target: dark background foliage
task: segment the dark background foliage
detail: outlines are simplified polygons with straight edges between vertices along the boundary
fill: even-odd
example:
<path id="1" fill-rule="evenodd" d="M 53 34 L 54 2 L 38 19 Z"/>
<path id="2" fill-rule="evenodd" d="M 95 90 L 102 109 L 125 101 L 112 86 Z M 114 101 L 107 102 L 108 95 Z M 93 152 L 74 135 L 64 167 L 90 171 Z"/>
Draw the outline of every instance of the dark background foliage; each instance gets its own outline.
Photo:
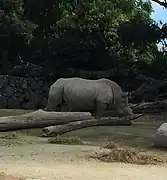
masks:
<path id="1" fill-rule="evenodd" d="M 72 0 L 14 0 L 0 0 L 0 70 L 1 74 L 7 74 L 11 71 L 13 67 L 20 64 L 20 58 L 24 63 L 29 62 L 41 67 L 45 70 L 47 74 L 53 74 L 58 70 L 69 68 L 96 71 L 101 70 L 128 68 L 138 61 L 138 67 L 143 73 L 156 78 L 165 78 L 167 74 L 167 59 L 165 47 L 161 52 L 157 47 L 157 43 L 164 42 L 165 36 L 165 29 L 160 28 L 151 18 L 152 9 L 150 1 L 132 0 Z"/>

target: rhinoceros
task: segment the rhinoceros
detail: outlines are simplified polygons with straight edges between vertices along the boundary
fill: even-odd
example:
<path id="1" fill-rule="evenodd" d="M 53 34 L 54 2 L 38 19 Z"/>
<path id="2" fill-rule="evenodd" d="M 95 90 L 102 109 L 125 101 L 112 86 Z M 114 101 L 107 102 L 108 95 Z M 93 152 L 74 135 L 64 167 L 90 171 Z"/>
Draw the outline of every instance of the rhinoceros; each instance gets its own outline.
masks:
<path id="1" fill-rule="evenodd" d="M 86 79 L 75 77 L 71 77 L 73 78 L 61 78 L 51 85 L 50 88 L 49 92 L 47 105 L 45 109 L 45 111 L 58 111 L 58 110 L 62 111 L 81 112 L 81 111 L 90 112 L 96 117 L 94 118 L 99 118 L 101 117 L 103 112 L 108 109 L 115 108 L 117 113 L 119 117 L 126 116 L 132 116 L 133 114 L 132 110 L 131 109 L 128 104 L 128 94 L 122 91 L 120 86 L 116 83 L 108 79 L 104 78 L 93 80 Z"/>

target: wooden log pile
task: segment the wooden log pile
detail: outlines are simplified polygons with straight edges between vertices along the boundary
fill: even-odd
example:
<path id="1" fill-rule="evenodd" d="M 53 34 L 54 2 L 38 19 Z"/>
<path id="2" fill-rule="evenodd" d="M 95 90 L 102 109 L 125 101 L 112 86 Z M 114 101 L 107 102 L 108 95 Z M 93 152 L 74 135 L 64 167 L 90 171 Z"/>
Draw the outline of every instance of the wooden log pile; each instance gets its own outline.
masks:
<path id="1" fill-rule="evenodd" d="M 132 117 L 125 117 L 121 118 L 115 117 L 106 117 L 98 119 L 94 119 L 89 112 L 47 112 L 42 110 L 38 110 L 31 113 L 26 114 L 22 115 L 14 116 L 0 117 L 0 132 L 9 131 L 19 130 L 23 129 L 44 128 L 43 131 L 47 136 L 56 135 L 65 133 L 79 129 L 84 128 L 95 126 L 101 126 L 108 125 L 113 126 L 132 125 L 131 121 L 138 118 L 144 114 L 141 114 L 135 115 Z"/>
<path id="2" fill-rule="evenodd" d="M 65 124 L 71 122 L 78 121 L 82 121 L 87 120 L 92 118 L 91 113 L 85 112 L 47 112 L 40 109 L 36 111 L 22 115 L 14 116 L 0 117 L 0 130 L 1 132 L 6 131 L 11 131 L 16 130 L 25 129 L 42 128 L 47 126 Z"/>
<path id="3" fill-rule="evenodd" d="M 44 135 L 49 136 L 53 136 L 60 135 L 64 133 L 70 132 L 75 130 L 89 127 L 98 126 L 110 125 L 111 126 L 123 126 L 130 125 L 132 124 L 131 120 L 134 120 L 142 116 L 144 114 L 138 114 L 140 115 L 135 115 L 132 117 L 125 117 L 121 118 L 115 117 L 108 117 L 97 119 L 92 118 L 92 119 L 87 120 L 83 121 L 79 121 L 68 123 L 64 125 L 52 126 L 46 127 L 43 129 Z"/>
<path id="4" fill-rule="evenodd" d="M 36 111 L 26 114 L 15 116 L 0 117 L 0 132 L 9 131 L 19 130 L 24 129 L 43 128 L 43 132 L 45 136 L 53 136 L 58 135 L 69 132 L 79 129 L 95 126 L 107 126 L 105 125 L 114 126 L 123 126 L 132 125 L 132 121 L 142 116 L 146 113 L 154 113 L 167 111 L 167 100 L 162 100 L 164 101 L 149 102 L 145 103 L 141 103 L 134 105 L 135 104 L 130 104 L 131 108 L 133 109 L 134 115 L 131 117 L 125 117 L 121 118 L 117 117 L 103 117 L 99 119 L 94 119 L 90 112 L 47 112 L 43 110 L 40 109 Z"/>
<path id="5" fill-rule="evenodd" d="M 167 99 L 167 81 L 157 80 L 150 77 L 147 77 L 143 75 L 138 76 L 138 79 L 142 79 L 143 83 L 135 90 L 130 93 L 129 101 L 133 103 L 137 103 L 145 101 L 146 102 L 150 102 L 159 101 Z"/>

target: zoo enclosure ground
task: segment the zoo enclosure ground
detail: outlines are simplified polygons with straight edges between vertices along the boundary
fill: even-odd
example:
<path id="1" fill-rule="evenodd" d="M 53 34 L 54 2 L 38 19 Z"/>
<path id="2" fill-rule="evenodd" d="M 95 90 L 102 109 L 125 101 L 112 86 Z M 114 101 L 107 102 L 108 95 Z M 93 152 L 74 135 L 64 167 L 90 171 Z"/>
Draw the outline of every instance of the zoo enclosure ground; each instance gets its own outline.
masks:
<path id="1" fill-rule="evenodd" d="M 160 150 L 152 147 L 152 137 L 156 130 L 163 122 L 167 121 L 166 119 L 167 115 L 164 113 L 158 115 L 148 115 L 141 118 L 134 122 L 132 126 L 111 127 L 107 126 L 96 127 L 79 130 L 65 134 L 66 137 L 72 137 L 76 136 L 85 141 L 89 141 L 89 145 L 66 145 L 48 144 L 47 138 L 40 138 L 41 130 L 25 130 L 14 132 L 0 133 L 0 166 L 1 172 L 6 174 L 1 174 L 0 180 L 17 180 L 20 178 L 28 180 L 32 180 L 58 179 L 65 180 L 70 179 L 74 180 L 79 179 L 94 179 L 98 180 L 105 179 L 132 180 L 130 179 L 136 180 L 140 179 L 144 180 L 149 178 L 154 179 L 167 180 L 167 165 L 159 166 L 143 166 L 119 163 L 104 163 L 91 159 L 85 158 L 87 154 L 90 154 L 95 152 L 108 151 L 104 149 L 99 148 L 111 141 L 118 144 L 122 147 L 133 147 L 138 149 L 141 151 L 145 151 L 152 154 L 157 154 L 167 160 L 167 154 L 165 150 Z M 0 116 L 12 115 L 25 113 L 28 111 L 22 110 L 0 110 Z"/>

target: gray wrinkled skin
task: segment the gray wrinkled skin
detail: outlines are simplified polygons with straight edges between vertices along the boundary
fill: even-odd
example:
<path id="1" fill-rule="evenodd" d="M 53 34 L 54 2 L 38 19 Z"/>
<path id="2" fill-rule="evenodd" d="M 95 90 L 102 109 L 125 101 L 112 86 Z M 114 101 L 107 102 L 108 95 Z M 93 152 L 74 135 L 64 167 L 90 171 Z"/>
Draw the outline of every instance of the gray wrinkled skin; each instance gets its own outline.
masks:
<path id="1" fill-rule="evenodd" d="M 45 110 L 48 111 L 61 111 L 82 112 L 80 111 L 90 112 L 95 115 L 96 118 L 100 118 L 103 112 L 106 110 L 114 107 L 120 117 L 127 116 L 132 116 L 133 114 L 131 109 L 128 104 L 128 95 L 121 90 L 120 86 L 116 83 L 108 79 L 103 78 L 96 80 L 91 80 L 80 78 L 74 77 L 72 78 L 61 78 L 51 85 L 49 92 L 48 102 L 46 107 Z"/>

